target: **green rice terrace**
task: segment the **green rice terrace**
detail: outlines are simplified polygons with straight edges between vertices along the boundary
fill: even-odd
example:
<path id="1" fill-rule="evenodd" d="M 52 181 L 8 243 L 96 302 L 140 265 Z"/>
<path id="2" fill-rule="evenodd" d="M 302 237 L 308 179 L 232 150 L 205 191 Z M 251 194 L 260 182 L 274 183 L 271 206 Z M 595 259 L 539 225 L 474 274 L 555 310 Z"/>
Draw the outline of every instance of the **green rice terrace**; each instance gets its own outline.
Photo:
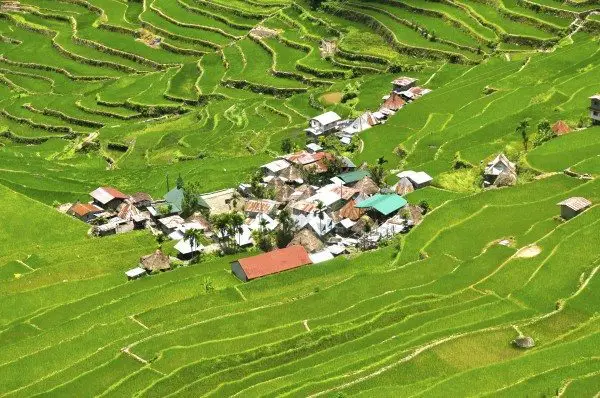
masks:
<path id="1" fill-rule="evenodd" d="M 58 396 L 63 397 L 256 397 L 461 397 L 597 397 L 600 391 L 600 6 L 599 0 L 24 0 L 0 2 L 0 397 Z M 294 269 L 251 276 L 244 263 L 284 253 L 296 244 L 310 258 Z M 139 212 L 129 219 L 134 230 L 105 236 L 107 218 L 132 210 L 134 197 L 150 214 L 138 230 Z M 313 130 L 316 122 L 336 115 L 335 135 Z M 223 193 L 232 192 L 222 212 L 210 201 Z M 283 163 L 289 172 L 286 178 L 270 168 Z M 140 268 L 152 256 L 154 271 Z M 286 231 L 285 214 L 295 220 Z M 245 230 L 252 243 L 240 243 Z M 307 156 L 316 168 L 303 166 Z"/>

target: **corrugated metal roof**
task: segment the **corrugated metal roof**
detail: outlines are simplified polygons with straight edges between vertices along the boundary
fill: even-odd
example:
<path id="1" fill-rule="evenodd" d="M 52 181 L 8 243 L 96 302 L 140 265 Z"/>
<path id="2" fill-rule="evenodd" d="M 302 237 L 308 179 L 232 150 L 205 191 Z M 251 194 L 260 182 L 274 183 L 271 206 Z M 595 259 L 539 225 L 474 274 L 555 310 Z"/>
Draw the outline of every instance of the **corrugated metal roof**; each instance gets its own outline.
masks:
<path id="1" fill-rule="evenodd" d="M 357 204 L 356 207 L 361 208 L 372 208 L 384 215 L 388 215 L 398 210 L 407 205 L 407 201 L 399 195 L 395 194 L 376 194 L 374 196 L 364 200 Z"/>
<path id="2" fill-rule="evenodd" d="M 126 195 L 116 189 L 111 187 L 100 187 L 90 193 L 90 196 L 97 201 L 102 204 L 106 204 L 115 199 L 119 199 L 124 200 L 130 198 Z"/>
<path id="3" fill-rule="evenodd" d="M 292 246 L 290 247 L 276 250 L 251 257 L 239 259 L 238 262 L 249 280 L 277 273 L 312 263 L 307 252 L 302 246 Z"/>
<path id="4" fill-rule="evenodd" d="M 355 170 L 357 171 L 353 171 L 344 173 L 337 175 L 338 178 L 342 180 L 347 184 L 350 184 L 358 181 L 367 176 L 371 176 L 370 172 L 366 170 Z"/>
<path id="5" fill-rule="evenodd" d="M 103 209 L 95 205 L 87 203 L 76 203 L 69 209 L 69 213 L 75 214 L 81 217 L 85 216 L 91 213 L 99 213 L 103 211 Z"/>
<path id="6" fill-rule="evenodd" d="M 322 124 L 323 125 L 325 125 L 339 121 L 341 118 L 338 114 L 332 111 L 327 111 L 329 112 L 324 113 L 313 118 L 310 120 L 315 120 Z"/>
<path id="7" fill-rule="evenodd" d="M 585 198 L 581 197 L 572 197 L 558 203 L 558 205 L 562 206 L 566 206 L 575 211 L 579 211 L 591 206 L 591 201 Z"/>

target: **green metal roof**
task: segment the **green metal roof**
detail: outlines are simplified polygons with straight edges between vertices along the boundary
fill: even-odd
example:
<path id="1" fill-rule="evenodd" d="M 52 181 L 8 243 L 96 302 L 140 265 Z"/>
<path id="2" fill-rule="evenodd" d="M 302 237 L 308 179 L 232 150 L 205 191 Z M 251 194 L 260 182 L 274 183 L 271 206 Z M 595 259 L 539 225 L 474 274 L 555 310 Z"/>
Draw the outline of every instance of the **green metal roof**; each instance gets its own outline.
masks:
<path id="1" fill-rule="evenodd" d="M 182 211 L 182 205 L 184 194 L 184 190 L 181 188 L 174 188 L 164 196 L 165 201 L 171 205 L 173 211 L 178 213 Z M 204 200 L 200 195 L 198 197 L 199 201 L 199 205 L 206 208 L 209 208 L 208 204 Z"/>
<path id="2" fill-rule="evenodd" d="M 398 210 L 407 205 L 408 202 L 402 197 L 396 194 L 377 194 L 373 196 L 358 203 L 355 207 L 360 208 L 372 208 L 384 215 L 388 215 Z"/>
<path id="3" fill-rule="evenodd" d="M 371 175 L 369 171 L 365 170 L 355 170 L 357 171 L 353 171 L 344 173 L 337 175 L 338 178 L 344 181 L 344 183 L 353 183 L 359 181 L 365 177 Z"/>

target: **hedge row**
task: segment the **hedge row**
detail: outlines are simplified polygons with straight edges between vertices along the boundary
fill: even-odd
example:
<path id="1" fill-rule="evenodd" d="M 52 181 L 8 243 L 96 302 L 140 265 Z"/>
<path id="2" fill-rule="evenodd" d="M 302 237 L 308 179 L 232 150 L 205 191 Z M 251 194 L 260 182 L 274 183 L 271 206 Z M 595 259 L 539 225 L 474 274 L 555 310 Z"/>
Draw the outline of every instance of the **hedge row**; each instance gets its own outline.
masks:
<path id="1" fill-rule="evenodd" d="M 55 67 L 47 65 L 40 64 L 29 62 L 22 62 L 9 60 L 0 53 L 0 61 L 10 65 L 33 69 L 44 70 L 58 73 L 62 74 L 75 81 L 98 81 L 113 80 L 117 78 L 108 76 L 77 76 L 72 74 L 68 71 L 62 68 Z"/>
<path id="2" fill-rule="evenodd" d="M 590 20 L 586 20 L 584 23 L 583 30 L 588 33 L 593 34 L 599 34 L 600 32 L 600 22 L 598 21 Z"/>
<path id="3" fill-rule="evenodd" d="M 194 49 L 177 47 L 164 41 L 161 41 L 160 46 L 162 48 L 166 50 L 167 51 L 177 54 L 196 56 L 200 57 L 206 54 L 206 52 Z"/>
<path id="4" fill-rule="evenodd" d="M 379 33 L 397 51 L 404 54 L 421 58 L 438 59 L 446 59 L 452 63 L 474 64 L 475 62 L 467 58 L 461 54 L 444 51 L 412 46 L 400 43 L 393 32 L 383 24 L 372 17 L 355 11 L 339 7 L 329 3 L 326 3 L 321 6 L 331 12 L 342 16 L 347 19 L 364 23 Z"/>
<path id="5" fill-rule="evenodd" d="M 58 118 L 72 124 L 86 127 L 95 128 L 100 128 L 105 127 L 103 123 L 96 122 L 94 121 L 75 118 L 71 116 L 64 114 L 63 112 L 51 109 L 45 108 L 42 110 L 37 109 L 30 104 L 23 104 L 24 108 L 36 113 L 44 114 L 44 115 Z"/>
<path id="6" fill-rule="evenodd" d="M 504 16 L 506 18 L 511 20 L 529 25 L 534 26 L 542 30 L 557 34 L 565 32 L 565 29 L 558 26 L 531 16 L 527 16 L 514 11 L 512 11 L 506 8 L 503 3 L 499 2 L 496 0 L 474 0 L 490 6 L 498 10 L 500 15 Z"/>
<path id="7" fill-rule="evenodd" d="M 46 36 L 52 37 L 56 35 L 56 32 L 47 28 L 35 25 L 32 24 L 25 20 L 21 16 L 17 17 L 16 15 L 0 12 L 0 18 L 6 19 L 13 22 L 16 26 L 29 31 Z"/>
<path id="8" fill-rule="evenodd" d="M 102 110 L 89 108 L 81 104 L 79 100 L 74 105 L 83 111 L 88 113 L 93 114 L 124 120 L 130 120 L 141 116 L 140 114 L 128 115 L 122 115 Z"/>
<path id="9" fill-rule="evenodd" d="M 537 12 L 543 12 L 562 17 L 570 18 L 574 18 L 578 13 L 558 8 L 547 5 L 534 2 L 527 0 L 517 0 L 517 4 L 521 6 L 525 7 Z"/>
<path id="10" fill-rule="evenodd" d="M 131 109 L 145 116 L 154 117 L 158 117 L 166 115 L 181 114 L 185 113 L 189 110 L 180 105 L 151 105 L 141 104 L 134 102 L 128 99 L 123 106 L 127 108 Z"/>
<path id="11" fill-rule="evenodd" d="M 30 93 L 28 90 L 16 84 L 8 78 L 3 74 L 0 74 L 0 83 L 1 83 L 7 86 L 8 88 L 17 93 Z"/>
<path id="12" fill-rule="evenodd" d="M 194 7 L 188 4 L 181 0 L 176 0 L 181 6 L 189 11 L 197 13 L 203 15 L 221 22 L 233 28 L 238 29 L 244 30 L 245 29 L 249 30 L 254 27 L 251 25 L 244 25 L 233 22 L 223 16 L 218 14 L 214 14 L 206 10 Z"/>
<path id="13" fill-rule="evenodd" d="M 379 73 L 383 70 L 372 67 L 364 65 L 357 65 L 346 63 L 339 61 L 334 57 L 329 60 L 333 64 L 340 67 L 350 69 L 354 77 L 366 74 Z"/>
<path id="14" fill-rule="evenodd" d="M 271 74 L 278 77 L 285 78 L 298 81 L 308 85 L 314 86 L 318 86 L 323 85 L 323 81 L 308 78 L 300 74 L 292 72 L 286 71 L 280 71 L 276 69 L 277 65 L 277 56 L 276 52 L 263 41 L 259 38 L 253 35 L 249 35 L 249 38 L 257 43 L 269 53 L 273 59 L 273 63 L 270 69 Z M 331 82 L 326 82 L 327 84 L 331 84 Z"/>
<path id="15" fill-rule="evenodd" d="M 221 84 L 227 87 L 232 87 L 238 89 L 249 89 L 254 92 L 272 95 L 278 97 L 288 97 L 295 94 L 307 92 L 307 88 L 280 88 L 254 83 L 244 80 L 236 80 L 227 78 L 223 80 L 222 79 Z"/>
<path id="16" fill-rule="evenodd" d="M 0 68 L 0 73 L 6 74 L 9 75 L 16 75 L 45 81 L 51 84 L 51 85 L 54 89 L 55 84 L 54 80 L 48 77 L 36 74 L 18 71 L 14 71 L 9 69 Z"/>
<path id="17" fill-rule="evenodd" d="M 0 136 L 8 139 L 16 143 L 25 144 L 40 144 L 44 143 L 50 139 L 57 138 L 53 136 L 39 137 L 25 137 L 17 135 L 8 130 L 0 132 Z"/>
<path id="18" fill-rule="evenodd" d="M 369 62 L 377 64 L 385 65 L 389 65 L 389 60 L 384 58 L 371 55 L 361 54 L 356 53 L 348 51 L 342 49 L 338 46 L 336 53 L 336 55 L 340 58 L 352 61 L 358 61 Z"/>
<path id="19" fill-rule="evenodd" d="M 412 12 L 427 16 L 431 16 L 433 17 L 440 18 L 451 25 L 463 31 L 473 37 L 478 41 L 485 44 L 489 44 L 492 41 L 480 35 L 480 33 L 474 30 L 469 26 L 442 11 L 427 10 L 402 2 L 398 2 L 394 0 L 378 0 L 381 2 L 389 4 L 406 9 Z"/>
<path id="20" fill-rule="evenodd" d="M 299 12 L 306 17 L 309 21 L 322 26 L 327 29 L 328 33 L 335 37 L 340 37 L 340 32 L 332 27 L 328 22 L 322 19 L 316 17 L 311 14 L 305 9 L 299 5 L 295 2 L 292 2 L 291 7 L 294 8 Z"/>
<path id="21" fill-rule="evenodd" d="M 150 8 L 151 9 L 165 19 L 176 25 L 181 27 L 198 29 L 202 30 L 211 31 L 222 35 L 231 39 L 238 39 L 242 36 L 235 36 L 216 27 L 200 25 L 196 24 L 184 23 L 177 20 L 164 13 L 159 9 L 152 4 L 151 3 Z"/>
<path id="22" fill-rule="evenodd" d="M 22 44 L 22 41 L 6 36 L 0 33 L 0 41 L 6 43 L 18 45 Z"/>
<path id="23" fill-rule="evenodd" d="M 74 136 L 79 135 L 82 133 L 74 131 L 71 127 L 65 126 L 58 126 L 45 124 L 41 123 L 37 123 L 30 119 L 24 118 L 19 117 L 11 114 L 5 110 L 3 108 L 0 112 L 4 117 L 20 124 L 25 124 L 33 128 L 37 128 L 52 132 L 65 133 L 69 136 Z"/>
<path id="24" fill-rule="evenodd" d="M 108 149 L 121 152 L 126 152 L 129 150 L 129 146 L 125 144 L 116 142 L 109 141 L 107 144 L 107 149 Z"/>
<path id="25" fill-rule="evenodd" d="M 258 20 L 266 18 L 270 16 L 270 14 L 266 13 L 248 12 L 235 8 L 215 3 L 209 0 L 194 0 L 198 3 L 209 9 L 220 11 L 228 13 L 250 19 L 258 19 Z"/>
<path id="26" fill-rule="evenodd" d="M 362 5 L 361 8 L 379 12 L 386 15 L 390 18 L 407 27 L 421 33 L 425 32 L 423 28 L 417 24 L 413 22 L 399 17 L 385 10 L 375 7 L 367 5 Z M 456 48 L 467 51 L 476 52 L 478 49 L 468 46 L 459 44 L 450 40 L 445 39 L 438 37 L 436 39 L 437 42 L 443 43 Z"/>

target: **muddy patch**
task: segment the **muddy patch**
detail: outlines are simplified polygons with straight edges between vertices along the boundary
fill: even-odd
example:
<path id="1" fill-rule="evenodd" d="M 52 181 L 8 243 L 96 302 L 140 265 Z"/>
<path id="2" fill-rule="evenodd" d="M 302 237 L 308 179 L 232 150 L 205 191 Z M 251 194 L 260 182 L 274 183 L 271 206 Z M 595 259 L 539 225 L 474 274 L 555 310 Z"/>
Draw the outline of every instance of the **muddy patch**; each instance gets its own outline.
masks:
<path id="1" fill-rule="evenodd" d="M 540 254 L 542 250 L 539 246 L 535 245 L 531 245 L 520 249 L 515 255 L 516 258 L 530 258 L 535 257 Z"/>

